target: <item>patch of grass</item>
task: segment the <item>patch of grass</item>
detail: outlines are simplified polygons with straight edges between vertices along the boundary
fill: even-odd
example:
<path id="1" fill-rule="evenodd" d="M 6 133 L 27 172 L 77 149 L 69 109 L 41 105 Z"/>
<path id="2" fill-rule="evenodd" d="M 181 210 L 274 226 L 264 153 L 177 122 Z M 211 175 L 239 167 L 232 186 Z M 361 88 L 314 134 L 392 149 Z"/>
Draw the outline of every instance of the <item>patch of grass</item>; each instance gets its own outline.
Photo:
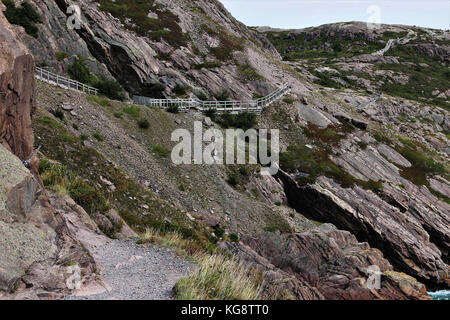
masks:
<path id="1" fill-rule="evenodd" d="M 284 103 L 290 104 L 292 104 L 296 101 L 295 100 L 289 97 L 287 97 L 282 100 Z"/>
<path id="2" fill-rule="evenodd" d="M 252 81 L 259 80 L 263 79 L 263 76 L 261 75 L 249 65 L 243 65 L 238 68 L 241 78 L 245 81 Z"/>
<path id="3" fill-rule="evenodd" d="M 59 139 L 66 142 L 74 142 L 78 140 L 73 136 L 65 133 L 63 133 L 59 135 L 58 138 Z"/>
<path id="4" fill-rule="evenodd" d="M 61 51 L 57 51 L 55 54 L 56 58 L 58 61 L 62 61 L 69 57 L 71 57 L 69 56 L 71 55 L 66 52 Z"/>
<path id="5" fill-rule="evenodd" d="M 209 255 L 199 254 L 194 256 L 194 260 L 200 265 L 200 270 L 195 274 L 182 279 L 177 282 L 174 289 L 177 299 L 182 300 L 255 300 L 260 299 L 261 289 L 261 284 L 258 275 L 243 264 L 238 262 L 234 259 L 218 254 Z"/>
<path id="6" fill-rule="evenodd" d="M 122 112 L 129 115 L 133 117 L 137 117 L 139 116 L 141 111 L 140 107 L 136 106 L 127 106 L 122 109 Z"/>
<path id="7" fill-rule="evenodd" d="M 101 134 L 99 130 L 96 130 L 93 134 L 93 136 L 96 140 L 100 142 L 104 141 L 104 137 Z"/>
<path id="8" fill-rule="evenodd" d="M 231 60 L 233 51 L 239 51 L 243 50 L 242 40 L 235 36 L 229 33 L 225 29 L 220 28 L 218 35 L 220 43 L 218 47 L 210 48 L 210 52 L 220 61 L 226 61 Z"/>
<path id="9" fill-rule="evenodd" d="M 178 23 L 180 22 L 179 17 L 170 11 L 164 8 L 164 6 L 152 0 L 114 0 L 99 0 L 101 10 L 107 11 L 120 20 L 124 24 L 126 28 L 135 32 L 141 36 L 148 37 L 156 41 L 165 40 L 174 47 L 186 46 L 189 39 L 188 35 L 184 33 Z M 148 12 L 156 13 L 157 18 L 149 17 Z"/>
<path id="10" fill-rule="evenodd" d="M 45 187 L 58 193 L 59 194 L 66 194 L 71 196 L 77 204 L 79 204 L 87 213 L 92 214 L 96 212 L 103 213 L 110 209 L 108 202 L 98 190 L 91 186 L 85 181 L 77 177 L 74 173 L 67 170 L 66 166 L 45 159 L 41 159 L 39 166 L 39 172 Z"/>
<path id="11" fill-rule="evenodd" d="M 428 185 L 427 177 L 434 174 L 441 175 L 447 175 L 448 173 L 444 165 L 427 156 L 421 152 L 408 146 L 398 147 L 395 149 L 413 165 L 408 168 L 403 168 L 399 171 L 404 178 L 408 179 L 417 185 Z"/>
<path id="12" fill-rule="evenodd" d="M 154 152 L 161 157 L 166 157 L 170 154 L 170 150 L 164 147 L 157 144 L 153 144 L 152 147 L 152 151 Z"/>
<path id="13" fill-rule="evenodd" d="M 347 134 L 354 131 L 354 127 L 350 124 L 344 122 L 343 124 L 338 125 L 332 124 L 325 128 L 322 128 L 312 123 L 308 123 L 308 125 L 304 130 L 304 134 L 309 138 L 326 143 L 332 144 L 334 145 L 338 144 L 341 140 L 345 138 Z"/>
<path id="14" fill-rule="evenodd" d="M 104 107 L 108 107 L 112 106 L 111 102 L 108 98 L 99 96 L 98 96 L 91 95 L 87 97 L 87 101 L 88 100 L 92 102 L 96 103 L 101 106 Z"/>
<path id="15" fill-rule="evenodd" d="M 57 121 L 47 116 L 45 116 L 36 120 L 36 122 L 44 124 L 49 126 L 53 128 L 61 128 L 64 126 Z"/>

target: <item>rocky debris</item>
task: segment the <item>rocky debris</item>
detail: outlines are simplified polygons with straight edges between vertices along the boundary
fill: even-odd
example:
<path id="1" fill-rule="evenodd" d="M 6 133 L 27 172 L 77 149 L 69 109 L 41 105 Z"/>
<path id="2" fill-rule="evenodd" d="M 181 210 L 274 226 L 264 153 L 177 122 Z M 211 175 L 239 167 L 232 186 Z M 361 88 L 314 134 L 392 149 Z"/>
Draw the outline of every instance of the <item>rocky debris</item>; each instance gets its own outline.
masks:
<path id="1" fill-rule="evenodd" d="M 281 285 L 285 291 L 285 296 L 277 297 L 286 299 L 286 296 L 297 299 L 429 299 L 425 286 L 411 277 L 394 272 L 392 267 L 379 250 L 370 248 L 367 243 L 359 243 L 350 232 L 337 230 L 333 225 L 325 224 L 306 232 L 293 234 L 281 234 L 277 232 L 267 232 L 257 236 L 245 236 L 239 244 L 233 243 L 224 245 L 242 260 L 261 271 L 266 282 L 272 283 L 274 279 L 284 279 Z M 369 288 L 369 284 L 377 284 L 371 280 L 379 274 L 380 279 L 380 288 Z M 269 286 L 264 293 L 269 296 L 274 286 Z M 295 276 L 294 280 L 288 276 Z"/>
<path id="2" fill-rule="evenodd" d="M 3 3 L 0 3 L 0 113 L 0 143 L 5 147 L 16 155 L 22 160 L 28 159 L 34 151 L 34 141 L 31 126 L 31 116 L 34 110 L 33 104 L 35 80 L 34 75 L 35 65 L 33 56 L 21 41 L 17 34 L 20 28 L 15 26 L 11 26 L 4 16 L 3 11 L 6 9 Z M 31 164 L 32 171 L 37 173 L 37 161 L 35 159 Z"/>
<path id="3" fill-rule="evenodd" d="M 68 103 L 63 103 L 65 104 L 62 104 L 61 108 L 65 111 L 71 111 L 75 108 L 74 107 L 73 105 Z"/>
<path id="4" fill-rule="evenodd" d="M 203 124 L 208 127 L 211 127 L 213 124 L 211 118 L 207 117 L 206 116 L 203 120 Z"/>

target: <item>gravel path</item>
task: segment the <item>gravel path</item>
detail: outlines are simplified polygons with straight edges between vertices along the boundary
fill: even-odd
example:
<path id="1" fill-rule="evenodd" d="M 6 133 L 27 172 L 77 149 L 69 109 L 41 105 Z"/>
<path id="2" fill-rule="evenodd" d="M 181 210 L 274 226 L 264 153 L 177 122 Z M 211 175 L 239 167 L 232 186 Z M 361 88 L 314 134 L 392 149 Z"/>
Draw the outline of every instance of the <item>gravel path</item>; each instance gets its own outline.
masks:
<path id="1" fill-rule="evenodd" d="M 188 275 L 195 271 L 196 266 L 179 257 L 171 250 L 166 248 L 152 247 L 140 247 L 132 240 L 111 240 L 106 244 L 97 248 L 93 254 L 95 258 L 101 265 L 104 269 L 103 279 L 108 289 L 101 293 L 88 295 L 66 297 L 70 300 L 165 300 L 173 298 L 172 289 L 175 284 L 179 279 Z"/>

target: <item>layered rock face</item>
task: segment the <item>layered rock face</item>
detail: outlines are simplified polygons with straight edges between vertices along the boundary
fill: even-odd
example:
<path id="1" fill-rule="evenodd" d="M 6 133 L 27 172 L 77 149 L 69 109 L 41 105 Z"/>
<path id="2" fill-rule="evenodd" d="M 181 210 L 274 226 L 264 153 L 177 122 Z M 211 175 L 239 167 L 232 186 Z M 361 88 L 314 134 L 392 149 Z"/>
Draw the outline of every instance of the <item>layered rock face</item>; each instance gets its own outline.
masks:
<path id="1" fill-rule="evenodd" d="M 257 60 L 266 60 L 263 54 L 279 59 L 279 55 L 267 39 L 250 30 L 231 16 L 219 1 L 152 1 L 147 15 L 170 25 L 171 30 L 177 32 L 177 40 L 167 41 L 162 38 L 157 40 L 152 32 L 143 33 L 134 29 L 135 21 L 119 19 L 101 6 L 103 2 L 86 0 L 76 2 L 81 9 L 82 21 L 80 29 L 69 30 L 64 24 L 71 15 L 66 13 L 69 6 L 75 3 L 63 0 L 58 1 L 47 0 L 43 1 L 31 1 L 45 22 L 40 26 L 37 40 L 23 33 L 23 38 L 36 57 L 38 64 L 43 64 L 58 72 L 67 71 L 67 64 L 73 61 L 72 55 L 80 55 L 87 58 L 87 63 L 93 72 L 113 75 L 130 92 L 134 94 L 149 95 L 148 90 L 157 81 L 166 87 L 165 94 L 169 94 L 176 84 L 186 85 L 214 94 L 220 93 L 225 87 L 236 98 L 252 98 L 248 90 L 266 94 L 273 89 L 273 82 L 258 78 L 246 82 L 239 73 L 239 66 L 251 65 L 253 69 L 259 67 Z M 258 45 L 258 51 L 247 52 L 247 42 Z M 56 58 L 57 51 L 69 54 L 67 59 L 60 61 Z M 214 59 L 210 49 L 218 49 L 220 58 Z M 203 64 L 215 62 L 215 66 L 199 67 Z M 228 56 L 230 49 L 238 50 L 232 56 Z M 265 78 L 273 77 L 270 71 Z M 220 57 L 225 52 L 225 57 Z"/>
<path id="2" fill-rule="evenodd" d="M 2 145 L 23 160 L 29 157 L 33 151 L 33 136 L 31 128 L 31 115 L 33 110 L 34 82 L 34 72 L 35 68 L 34 59 L 31 53 L 16 34 L 17 27 L 14 27 L 9 24 L 3 14 L 5 7 L 1 2 L 0 5 L 0 46 L 0 141 Z"/>
<path id="3" fill-rule="evenodd" d="M 248 264 L 263 272 L 265 281 L 264 292 L 269 298 L 313 300 L 319 299 L 429 299 L 425 286 L 405 274 L 394 272 L 392 267 L 379 250 L 373 249 L 366 243 L 359 243 L 350 232 L 338 230 L 332 224 L 325 224 L 306 232 L 293 234 L 265 233 L 255 237 L 244 237 L 241 244 L 229 243 L 223 245 Z"/>

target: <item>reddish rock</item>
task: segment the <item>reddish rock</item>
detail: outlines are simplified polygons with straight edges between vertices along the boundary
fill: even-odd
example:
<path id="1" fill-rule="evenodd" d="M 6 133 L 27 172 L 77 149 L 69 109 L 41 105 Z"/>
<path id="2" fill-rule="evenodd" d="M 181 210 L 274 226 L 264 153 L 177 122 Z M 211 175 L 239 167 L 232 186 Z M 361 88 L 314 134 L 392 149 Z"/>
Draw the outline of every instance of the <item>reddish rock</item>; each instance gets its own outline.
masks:
<path id="1" fill-rule="evenodd" d="M 34 141 L 31 126 L 31 116 L 34 110 L 33 104 L 35 80 L 34 75 L 35 65 L 33 56 L 17 36 L 15 30 L 16 27 L 11 26 L 3 15 L 5 9 L 4 5 L 0 2 L 0 92 L 0 143 L 22 160 L 28 159 L 34 151 L 33 146 Z M 37 174 L 37 160 L 32 163 L 32 170 Z"/>

